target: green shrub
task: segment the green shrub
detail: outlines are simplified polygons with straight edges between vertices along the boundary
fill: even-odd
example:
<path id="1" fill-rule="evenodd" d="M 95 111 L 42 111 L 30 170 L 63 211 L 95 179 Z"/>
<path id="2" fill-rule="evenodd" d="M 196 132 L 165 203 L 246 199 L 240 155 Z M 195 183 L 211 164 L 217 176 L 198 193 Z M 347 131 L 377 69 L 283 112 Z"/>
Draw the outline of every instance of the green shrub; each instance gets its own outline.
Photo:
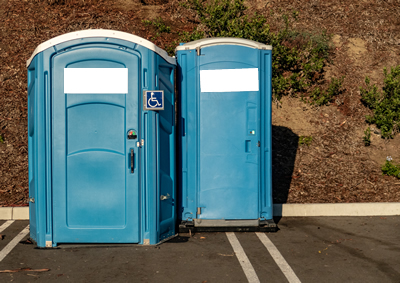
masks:
<path id="1" fill-rule="evenodd" d="M 369 146 L 371 143 L 371 139 L 370 141 L 371 135 L 371 131 L 369 126 L 364 132 L 364 134 L 363 141 L 365 146 Z"/>
<path id="2" fill-rule="evenodd" d="M 244 0 L 213 0 L 212 2 L 204 0 L 189 0 L 185 7 L 193 10 L 196 12 L 205 28 L 204 33 L 206 37 L 236 37 L 245 38 L 257 41 L 263 42 L 267 39 L 269 32 L 269 27 L 265 27 L 266 18 L 259 15 L 254 15 L 254 17 L 250 18 L 243 13 L 247 8 L 244 4 Z"/>
<path id="3" fill-rule="evenodd" d="M 312 142 L 313 139 L 312 136 L 300 136 L 299 139 L 299 145 L 305 145 L 310 146 Z"/>
<path id="4" fill-rule="evenodd" d="M 4 143 L 4 139 L 2 135 L 0 135 L 0 143 Z"/>
<path id="5" fill-rule="evenodd" d="M 319 87 L 315 88 L 311 95 L 311 104 L 319 106 L 326 105 L 331 102 L 334 97 L 338 95 L 343 91 L 342 86 L 343 81 L 344 77 L 340 78 L 341 79 L 332 78 L 327 90 L 320 90 L 320 88 Z"/>
<path id="6" fill-rule="evenodd" d="M 382 172 L 384 175 L 393 176 L 400 178 L 400 166 L 394 164 L 391 157 L 389 156 L 388 156 L 385 163 L 382 167 Z"/>
<path id="7" fill-rule="evenodd" d="M 167 27 L 164 21 L 163 21 L 161 17 L 160 17 L 155 20 L 156 21 L 145 20 L 141 21 L 147 26 L 151 26 L 150 25 L 155 27 L 158 32 L 163 33 L 170 33 L 171 31 L 171 29 L 168 25 Z"/>
<path id="8" fill-rule="evenodd" d="M 248 39 L 274 46 L 273 47 L 272 78 L 272 84 L 273 94 L 278 100 L 284 95 L 293 94 L 299 92 L 306 92 L 310 86 L 320 83 L 320 79 L 323 68 L 327 61 L 331 47 L 331 37 L 324 32 L 319 34 L 303 33 L 294 30 L 291 25 L 291 21 L 288 16 L 284 15 L 282 28 L 277 32 L 272 32 L 265 16 L 256 14 L 249 16 L 245 14 L 246 8 L 243 0 L 188 0 L 183 6 L 195 12 L 200 20 L 200 24 L 197 29 L 190 33 L 182 33 L 179 42 L 186 42 L 206 37 L 235 37 Z M 291 19 L 296 20 L 298 12 L 294 11 Z M 173 49 L 170 45 L 167 49 L 172 56 Z"/>
<path id="9" fill-rule="evenodd" d="M 368 76 L 365 80 L 366 88 L 360 87 L 361 97 L 363 103 L 373 111 L 373 115 L 366 115 L 366 121 L 370 124 L 375 124 L 381 131 L 382 137 L 391 138 L 399 130 L 400 122 L 400 65 L 394 68 L 391 68 L 391 72 L 388 75 L 387 69 L 384 68 L 384 85 L 381 92 L 376 85 L 371 85 Z"/>

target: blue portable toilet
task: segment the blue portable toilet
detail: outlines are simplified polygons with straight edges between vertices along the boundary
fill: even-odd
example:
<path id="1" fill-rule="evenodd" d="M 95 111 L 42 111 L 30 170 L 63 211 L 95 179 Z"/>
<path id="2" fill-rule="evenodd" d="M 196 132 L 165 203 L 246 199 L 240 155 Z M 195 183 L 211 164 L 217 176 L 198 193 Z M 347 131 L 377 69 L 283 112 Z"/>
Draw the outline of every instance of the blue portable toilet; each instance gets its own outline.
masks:
<path id="1" fill-rule="evenodd" d="M 39 247 L 53 247 L 63 243 L 125 243 L 156 244 L 175 235 L 176 212 L 175 201 L 175 128 L 174 81 L 175 59 L 149 41 L 131 34 L 109 30 L 85 30 L 61 35 L 39 45 L 27 62 L 28 72 L 28 118 L 30 235 Z"/>
<path id="2" fill-rule="evenodd" d="M 241 231 L 259 230 L 262 228 L 275 229 L 272 210 L 271 153 L 271 75 L 272 47 L 254 41 L 237 38 L 207 38 L 179 45 L 175 50 L 178 64 L 177 81 L 179 102 L 181 106 L 178 116 L 180 117 L 179 146 L 180 159 L 179 164 L 181 174 L 179 178 L 180 205 L 179 216 L 181 221 L 180 230 L 184 231 L 188 227 L 209 227 L 204 230 L 219 230 L 224 227 L 253 227 Z"/>

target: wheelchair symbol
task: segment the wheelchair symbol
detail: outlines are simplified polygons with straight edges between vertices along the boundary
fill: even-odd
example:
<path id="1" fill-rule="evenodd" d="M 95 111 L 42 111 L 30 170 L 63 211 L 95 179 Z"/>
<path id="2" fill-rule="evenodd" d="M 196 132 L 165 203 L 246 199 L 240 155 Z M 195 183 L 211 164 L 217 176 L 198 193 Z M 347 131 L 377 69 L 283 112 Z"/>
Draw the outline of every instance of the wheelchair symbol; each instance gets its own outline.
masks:
<path id="1" fill-rule="evenodd" d="M 162 90 L 152 90 L 148 91 L 146 89 L 143 93 L 143 108 L 144 110 L 148 110 L 157 111 L 164 110 L 164 91 Z"/>
<path id="2" fill-rule="evenodd" d="M 161 106 L 161 105 L 158 101 L 156 97 L 152 96 L 154 95 L 154 92 L 151 92 L 151 96 L 148 100 L 148 104 L 151 108 L 155 108 L 156 107 Z"/>

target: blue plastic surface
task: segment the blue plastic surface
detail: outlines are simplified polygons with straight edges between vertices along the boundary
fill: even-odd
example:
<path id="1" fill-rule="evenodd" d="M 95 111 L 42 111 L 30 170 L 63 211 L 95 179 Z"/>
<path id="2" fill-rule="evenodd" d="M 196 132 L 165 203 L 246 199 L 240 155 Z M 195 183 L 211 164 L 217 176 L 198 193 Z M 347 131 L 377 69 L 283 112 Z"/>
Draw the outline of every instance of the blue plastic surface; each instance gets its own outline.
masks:
<path id="1" fill-rule="evenodd" d="M 99 37 L 76 39 L 56 45 L 36 54 L 28 68 L 28 100 L 29 188 L 30 198 L 35 199 L 30 204 L 30 234 L 40 247 L 65 243 L 128 243 L 155 244 L 175 234 L 176 209 L 175 204 L 175 166 L 174 65 L 167 62 L 156 53 L 140 45 L 125 40 Z M 64 93 L 64 68 L 128 68 L 128 93 Z M 143 111 L 142 95 L 144 90 L 164 90 L 164 111 Z M 133 129 L 137 135 L 137 139 L 128 139 L 127 133 Z"/>
<path id="2" fill-rule="evenodd" d="M 179 95 L 179 154 L 179 166 L 181 173 L 179 177 L 180 220 L 189 221 L 196 219 L 223 220 L 237 220 L 272 219 L 271 142 L 271 63 L 272 51 L 231 44 L 208 44 L 200 49 L 180 48 L 176 54 L 178 63 L 177 84 Z M 258 91 L 211 91 L 201 92 L 200 71 L 208 70 L 254 69 L 258 69 Z"/>

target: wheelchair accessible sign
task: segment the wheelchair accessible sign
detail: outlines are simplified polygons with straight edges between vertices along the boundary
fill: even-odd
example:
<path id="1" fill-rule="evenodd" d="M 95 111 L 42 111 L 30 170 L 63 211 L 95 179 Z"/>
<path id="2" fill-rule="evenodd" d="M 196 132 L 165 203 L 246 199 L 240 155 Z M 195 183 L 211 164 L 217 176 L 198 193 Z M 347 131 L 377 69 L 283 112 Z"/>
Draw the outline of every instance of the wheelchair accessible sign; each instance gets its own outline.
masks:
<path id="1" fill-rule="evenodd" d="M 143 102 L 144 110 L 164 110 L 164 91 L 162 90 L 159 90 L 155 91 L 144 91 L 143 94 Z"/>

